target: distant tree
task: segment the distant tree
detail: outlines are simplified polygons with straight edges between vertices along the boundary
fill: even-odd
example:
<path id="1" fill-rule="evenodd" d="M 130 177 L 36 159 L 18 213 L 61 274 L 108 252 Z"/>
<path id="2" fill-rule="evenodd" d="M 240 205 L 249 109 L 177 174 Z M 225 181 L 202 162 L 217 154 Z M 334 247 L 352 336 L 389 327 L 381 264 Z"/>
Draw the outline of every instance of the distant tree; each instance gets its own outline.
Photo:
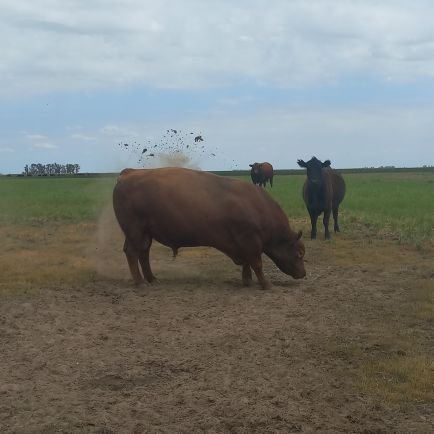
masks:
<path id="1" fill-rule="evenodd" d="M 74 164 L 68 163 L 69 164 L 50 163 L 46 164 L 36 163 L 31 163 L 30 166 L 26 164 L 22 173 L 23 175 L 30 176 L 50 176 L 68 174 L 77 174 L 81 168 L 78 164 Z"/>

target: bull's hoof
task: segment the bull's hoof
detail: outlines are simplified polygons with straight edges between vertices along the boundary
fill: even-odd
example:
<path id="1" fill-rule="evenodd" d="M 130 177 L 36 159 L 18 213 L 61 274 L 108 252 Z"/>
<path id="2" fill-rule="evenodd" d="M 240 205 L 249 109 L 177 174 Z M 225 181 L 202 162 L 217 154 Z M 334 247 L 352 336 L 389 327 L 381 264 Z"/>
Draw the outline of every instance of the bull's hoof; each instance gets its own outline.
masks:
<path id="1" fill-rule="evenodd" d="M 242 282 L 243 287 L 250 287 L 252 284 L 252 280 L 250 279 L 243 279 Z"/>

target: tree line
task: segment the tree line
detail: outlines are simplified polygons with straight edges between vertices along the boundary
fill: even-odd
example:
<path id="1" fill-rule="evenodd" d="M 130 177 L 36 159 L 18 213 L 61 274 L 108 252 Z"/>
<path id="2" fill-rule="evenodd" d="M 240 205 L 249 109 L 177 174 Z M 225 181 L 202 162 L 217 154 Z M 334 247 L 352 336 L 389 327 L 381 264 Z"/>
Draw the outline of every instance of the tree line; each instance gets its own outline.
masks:
<path id="1" fill-rule="evenodd" d="M 78 174 L 80 169 L 80 164 L 67 164 L 51 163 L 47 164 L 35 163 L 29 164 L 31 165 L 26 164 L 22 173 L 23 175 L 28 176 L 48 176 L 74 174 Z"/>

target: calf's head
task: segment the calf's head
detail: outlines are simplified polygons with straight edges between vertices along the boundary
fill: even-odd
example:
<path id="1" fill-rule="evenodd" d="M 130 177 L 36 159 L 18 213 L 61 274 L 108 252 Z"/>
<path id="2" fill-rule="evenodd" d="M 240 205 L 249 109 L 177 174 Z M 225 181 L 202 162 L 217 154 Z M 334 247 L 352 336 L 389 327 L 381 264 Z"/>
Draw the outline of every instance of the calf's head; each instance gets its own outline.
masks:
<path id="1" fill-rule="evenodd" d="M 331 162 L 328 160 L 322 162 L 315 157 L 312 157 L 307 163 L 303 160 L 298 160 L 297 162 L 299 166 L 307 169 L 307 177 L 309 182 L 315 185 L 322 185 L 322 169 L 330 166 Z"/>
<path id="2" fill-rule="evenodd" d="M 305 247 L 303 242 L 301 239 L 302 231 L 299 231 L 292 239 L 282 238 L 274 241 L 270 247 L 265 252 L 273 261 L 282 272 L 291 276 L 296 279 L 300 279 L 306 276 L 304 264 Z"/>

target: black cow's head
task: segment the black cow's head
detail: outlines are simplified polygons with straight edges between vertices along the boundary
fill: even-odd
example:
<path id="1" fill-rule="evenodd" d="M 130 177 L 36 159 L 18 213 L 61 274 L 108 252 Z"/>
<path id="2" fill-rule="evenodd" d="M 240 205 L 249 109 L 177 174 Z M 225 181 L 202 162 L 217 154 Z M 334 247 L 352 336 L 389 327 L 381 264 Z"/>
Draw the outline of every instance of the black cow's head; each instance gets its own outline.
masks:
<path id="1" fill-rule="evenodd" d="M 322 168 L 329 167 L 331 163 L 330 160 L 325 160 L 327 161 L 322 162 L 315 157 L 313 157 L 307 162 L 301 160 L 297 160 L 298 166 L 307 168 L 307 175 L 309 182 L 318 185 L 322 184 Z"/>

